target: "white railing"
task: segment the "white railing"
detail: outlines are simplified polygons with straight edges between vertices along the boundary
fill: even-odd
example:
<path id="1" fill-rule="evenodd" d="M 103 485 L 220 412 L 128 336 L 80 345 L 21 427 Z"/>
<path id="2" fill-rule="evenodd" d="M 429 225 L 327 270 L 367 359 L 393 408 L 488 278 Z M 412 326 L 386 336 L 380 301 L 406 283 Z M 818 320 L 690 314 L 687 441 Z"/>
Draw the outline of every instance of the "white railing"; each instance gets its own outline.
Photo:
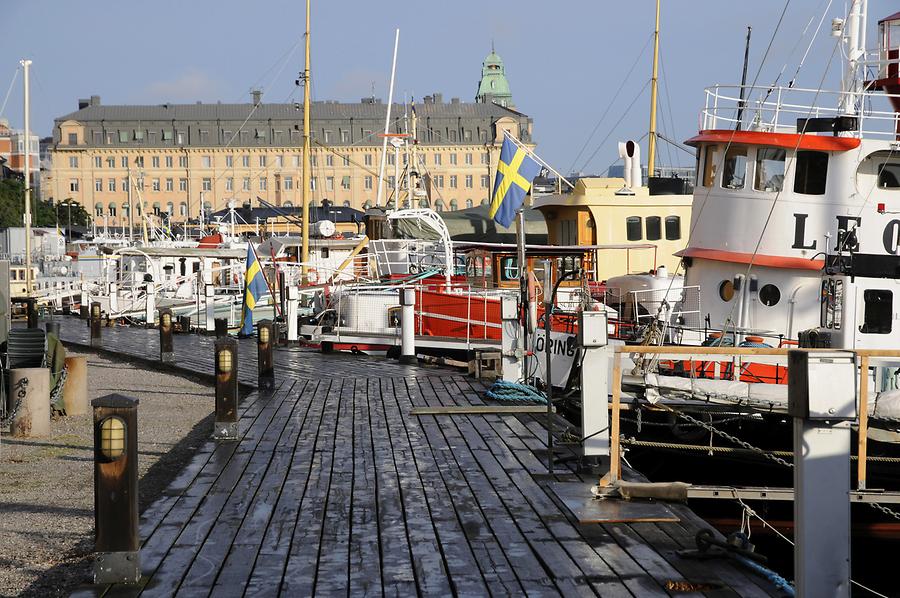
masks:
<path id="1" fill-rule="evenodd" d="M 744 130 L 784 133 L 797 133 L 797 119 L 808 118 L 829 118 L 846 115 L 839 107 L 842 99 L 850 94 L 844 92 L 782 87 L 743 87 L 745 98 L 741 100 L 741 85 L 718 85 L 705 89 L 705 105 L 700 114 L 699 130 L 735 129 L 739 122 Z M 852 136 L 896 139 L 898 127 L 898 114 L 890 107 L 889 100 L 900 101 L 900 96 L 874 92 L 856 93 L 857 121 L 855 129 L 844 133 Z"/>

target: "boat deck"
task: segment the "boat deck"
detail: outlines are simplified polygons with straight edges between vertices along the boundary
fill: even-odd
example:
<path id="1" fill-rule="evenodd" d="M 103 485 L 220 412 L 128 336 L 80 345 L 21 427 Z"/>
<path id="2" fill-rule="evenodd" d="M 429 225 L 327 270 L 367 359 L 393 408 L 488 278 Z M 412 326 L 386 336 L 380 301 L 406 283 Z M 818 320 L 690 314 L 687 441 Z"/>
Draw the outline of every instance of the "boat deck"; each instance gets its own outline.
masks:
<path id="1" fill-rule="evenodd" d="M 706 525 L 684 505 L 669 507 L 681 518 L 679 523 L 579 524 L 552 490 L 551 483 L 586 481 L 569 461 L 559 464 L 552 476 L 547 475 L 545 415 L 521 414 L 411 415 L 413 407 L 484 405 L 482 384 L 448 369 L 407 366 L 363 356 L 325 355 L 302 349 L 278 349 L 276 358 L 278 382 L 273 391 L 253 391 L 241 402 L 241 441 L 226 443 L 207 442 L 160 499 L 141 515 L 141 586 L 84 586 L 75 596 L 186 595 L 246 596 L 365 595 L 485 595 L 502 594 L 636 596 L 699 595 L 726 596 L 777 596 L 770 584 L 725 560 L 698 561 L 680 558 L 675 551 L 693 547 L 695 533 Z M 158 350 L 156 330 L 104 328 L 103 349 L 123 357 L 154 361 Z M 212 372 L 212 338 L 178 334 L 175 341 L 176 367 L 194 375 Z M 255 341 L 240 340 L 240 373 L 244 383 L 255 384 Z M 60 336 L 68 343 L 84 346 L 88 335 L 84 321 L 65 319 Z M 696 584 L 703 592 L 685 593 L 680 583 Z"/>

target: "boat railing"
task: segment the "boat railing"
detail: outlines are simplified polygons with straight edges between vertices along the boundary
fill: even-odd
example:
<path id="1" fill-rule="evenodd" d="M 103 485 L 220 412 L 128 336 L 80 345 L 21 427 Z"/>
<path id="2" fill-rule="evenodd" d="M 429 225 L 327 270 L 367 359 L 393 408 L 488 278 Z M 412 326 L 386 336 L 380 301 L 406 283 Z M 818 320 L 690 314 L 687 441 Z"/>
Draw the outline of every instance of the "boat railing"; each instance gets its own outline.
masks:
<path id="1" fill-rule="evenodd" d="M 849 99 L 856 108 L 856 126 L 844 133 L 854 137 L 896 139 L 898 128 L 898 114 L 890 106 L 888 100 L 900 100 L 900 96 L 868 91 L 856 93 L 777 86 L 773 87 L 726 85 L 717 85 L 705 89 L 705 104 L 700 114 L 699 125 L 700 130 L 738 129 L 776 133 L 798 133 L 797 119 L 820 118 L 831 118 L 846 115 L 846 111 L 840 107 Z"/>
<path id="2" fill-rule="evenodd" d="M 372 241 L 368 245 L 375 272 L 378 277 L 385 277 L 397 274 L 414 274 L 434 270 L 446 271 L 447 268 L 454 268 L 453 264 L 447 264 L 447 253 L 441 241 L 409 238 L 400 239 L 384 239 Z"/>

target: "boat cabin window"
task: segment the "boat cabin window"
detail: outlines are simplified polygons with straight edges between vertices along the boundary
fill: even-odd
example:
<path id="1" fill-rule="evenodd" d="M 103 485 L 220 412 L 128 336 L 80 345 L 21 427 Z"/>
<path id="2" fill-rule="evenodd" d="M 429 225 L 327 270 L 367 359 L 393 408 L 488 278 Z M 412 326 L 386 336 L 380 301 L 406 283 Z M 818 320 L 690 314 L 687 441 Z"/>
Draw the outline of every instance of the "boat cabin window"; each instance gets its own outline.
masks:
<path id="1" fill-rule="evenodd" d="M 713 187 L 716 178 L 718 146 L 716 145 L 711 145 L 706 147 L 704 160 L 702 186 L 707 187 Z"/>
<path id="2" fill-rule="evenodd" d="M 743 189 L 745 186 L 745 182 L 747 167 L 747 147 L 730 147 L 726 153 L 723 169 L 723 173 L 721 186 L 726 189 Z"/>
<path id="3" fill-rule="evenodd" d="M 626 219 L 626 237 L 628 241 L 638 241 L 642 239 L 642 217 L 633 216 Z"/>
<path id="4" fill-rule="evenodd" d="M 560 245 L 578 245 L 578 232 L 577 221 L 574 219 L 564 219 L 560 221 Z"/>
<path id="5" fill-rule="evenodd" d="M 878 168 L 878 187 L 884 189 L 900 189 L 900 163 L 881 163 Z"/>
<path id="6" fill-rule="evenodd" d="M 799 194 L 816 195 L 825 195 L 829 154 L 824 152 L 802 150 L 797 152 L 795 177 L 794 178 L 794 192 Z"/>
<path id="7" fill-rule="evenodd" d="M 661 227 L 661 218 L 658 216 L 650 216 L 646 218 L 646 236 L 647 240 L 653 241 L 661 239 L 662 234 Z"/>
<path id="8" fill-rule="evenodd" d="M 582 271 L 582 255 L 571 255 L 569 256 L 563 256 L 557 257 L 557 270 L 556 275 L 557 279 L 567 273 L 575 271 Z"/>
<path id="9" fill-rule="evenodd" d="M 681 235 L 680 216 L 674 215 L 665 217 L 665 238 L 668 240 L 677 240 L 681 239 Z"/>
<path id="10" fill-rule="evenodd" d="M 499 262 L 500 264 L 500 269 L 499 276 L 501 281 L 514 281 L 519 279 L 519 275 L 518 260 L 516 256 L 505 256 L 500 258 Z"/>
<path id="11" fill-rule="evenodd" d="M 778 192 L 782 190 L 784 180 L 786 151 L 780 148 L 761 147 L 757 149 L 757 153 L 754 185 L 754 189 L 759 191 L 774 192 Z"/>
<path id="12" fill-rule="evenodd" d="M 864 321 L 859 332 L 873 334 L 890 334 L 892 325 L 892 291 L 888 290 L 878 290 L 870 289 L 864 291 L 863 295 L 864 305 Z"/>

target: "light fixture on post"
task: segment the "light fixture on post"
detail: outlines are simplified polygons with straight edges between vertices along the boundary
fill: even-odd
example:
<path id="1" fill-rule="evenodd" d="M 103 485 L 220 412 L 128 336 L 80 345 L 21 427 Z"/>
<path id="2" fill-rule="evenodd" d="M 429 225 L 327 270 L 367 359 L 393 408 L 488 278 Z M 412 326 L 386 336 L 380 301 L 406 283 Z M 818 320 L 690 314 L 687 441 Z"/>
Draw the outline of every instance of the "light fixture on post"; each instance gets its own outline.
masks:
<path id="1" fill-rule="evenodd" d="M 238 342 L 228 336 L 215 340 L 215 372 L 216 376 L 215 391 L 215 419 L 213 437 L 218 440 L 238 440 L 238 381 L 237 377 L 238 357 Z"/>
<path id="2" fill-rule="evenodd" d="M 99 346 L 101 341 L 102 312 L 100 303 L 95 302 L 90 305 L 89 317 L 90 337 L 90 344 L 93 346 Z"/>
<path id="3" fill-rule="evenodd" d="M 94 484 L 95 506 L 95 558 L 93 570 L 95 584 L 126 583 L 138 583 L 141 576 L 139 557 L 140 542 L 138 532 L 137 410 L 138 400 L 120 395 L 114 394 L 92 400 L 94 420 Z"/>
<path id="4" fill-rule="evenodd" d="M 159 331 L 160 353 L 160 361 L 165 362 L 171 362 L 174 358 L 173 331 L 173 317 L 171 308 L 159 308 Z"/>
<path id="5" fill-rule="evenodd" d="M 258 383 L 260 388 L 267 389 L 271 389 L 274 385 L 274 337 L 273 330 L 274 326 L 271 320 L 266 319 L 258 322 L 257 326 L 258 368 Z"/>

